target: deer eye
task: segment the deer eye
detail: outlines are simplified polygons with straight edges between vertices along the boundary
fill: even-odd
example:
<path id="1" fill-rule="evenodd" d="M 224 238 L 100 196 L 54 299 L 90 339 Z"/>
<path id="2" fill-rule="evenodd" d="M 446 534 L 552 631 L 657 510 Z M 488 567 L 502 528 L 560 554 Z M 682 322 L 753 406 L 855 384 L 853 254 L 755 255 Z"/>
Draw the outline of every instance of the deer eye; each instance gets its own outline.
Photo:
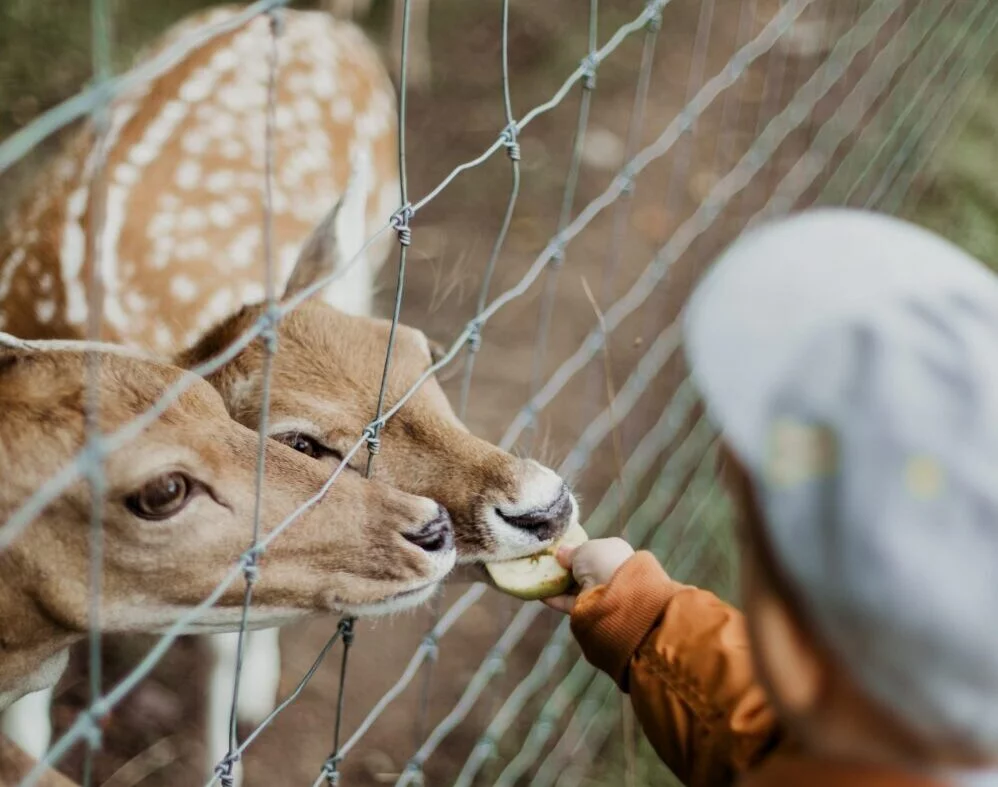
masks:
<path id="1" fill-rule="evenodd" d="M 197 482 L 181 472 L 173 472 L 158 477 L 146 483 L 136 492 L 128 496 L 125 500 L 126 507 L 134 514 L 144 519 L 153 520 L 161 520 L 173 516 L 185 507 L 198 488 Z"/>
<path id="2" fill-rule="evenodd" d="M 342 456 L 339 452 L 322 445 L 318 440 L 300 432 L 290 432 L 272 436 L 275 440 L 307 456 L 317 459 L 331 457 L 341 460 Z"/>

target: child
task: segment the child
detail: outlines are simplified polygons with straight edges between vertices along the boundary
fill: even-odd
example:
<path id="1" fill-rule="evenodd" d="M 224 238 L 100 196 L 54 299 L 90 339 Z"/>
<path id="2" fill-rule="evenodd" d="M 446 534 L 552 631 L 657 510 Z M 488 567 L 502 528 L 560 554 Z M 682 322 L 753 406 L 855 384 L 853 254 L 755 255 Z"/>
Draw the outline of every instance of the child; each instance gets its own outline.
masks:
<path id="1" fill-rule="evenodd" d="M 660 756 L 687 785 L 850 787 L 998 785 L 998 280 L 968 256 L 938 237 L 897 220 L 851 210 L 821 209 L 748 232 L 729 249 L 693 294 L 684 319 L 689 366 L 723 442 L 721 475 L 740 514 L 744 616 L 711 594 L 670 579 L 648 552 L 635 553 L 621 539 L 596 539 L 558 557 L 574 574 L 582 592 L 548 601 L 572 616 L 572 629 L 588 659 L 629 692 L 637 717 Z"/>

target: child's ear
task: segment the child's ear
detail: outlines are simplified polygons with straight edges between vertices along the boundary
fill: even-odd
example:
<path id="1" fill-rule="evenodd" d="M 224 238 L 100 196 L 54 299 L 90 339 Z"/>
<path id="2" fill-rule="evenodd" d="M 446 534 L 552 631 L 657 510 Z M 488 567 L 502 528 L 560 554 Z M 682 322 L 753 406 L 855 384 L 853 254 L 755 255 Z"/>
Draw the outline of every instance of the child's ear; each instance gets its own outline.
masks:
<path id="1" fill-rule="evenodd" d="M 758 670 L 772 693 L 777 707 L 797 717 L 806 717 L 816 710 L 821 701 L 828 678 L 826 673 L 827 665 L 807 632 L 797 624 L 789 608 L 777 595 L 766 588 L 761 588 L 748 576 L 745 583 L 745 602 Z M 743 566 L 743 572 L 750 573 L 754 569 L 750 566 Z"/>

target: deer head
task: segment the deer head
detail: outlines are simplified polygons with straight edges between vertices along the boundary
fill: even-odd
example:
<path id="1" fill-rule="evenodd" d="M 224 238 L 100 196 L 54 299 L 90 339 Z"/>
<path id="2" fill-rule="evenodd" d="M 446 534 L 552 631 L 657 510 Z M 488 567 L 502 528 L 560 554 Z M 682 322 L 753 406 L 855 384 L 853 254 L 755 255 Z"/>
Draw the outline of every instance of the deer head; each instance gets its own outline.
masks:
<path id="1" fill-rule="evenodd" d="M 519 557 L 535 553 L 565 532 L 578 507 L 565 482 L 553 471 L 532 460 L 518 458 L 471 434 L 456 416 L 438 382 L 430 378 L 385 426 L 373 477 L 407 492 L 433 498 L 446 508 L 453 522 L 459 562 L 476 562 Z M 279 349 L 273 362 L 269 435 L 332 468 L 362 432 L 375 411 L 390 326 L 388 321 L 345 314 L 324 302 L 306 301 L 287 315 L 277 327 Z M 265 352 L 262 341 L 256 341 L 207 380 L 220 392 L 232 418 L 253 429 L 260 423 L 260 398 Z M 337 241 L 337 205 L 305 243 L 284 296 L 290 297 L 344 264 Z M 395 403 L 434 360 L 430 343 L 421 331 L 399 325 L 389 379 L 387 404 Z M 176 361 L 188 368 L 218 353 L 263 315 L 265 305 L 250 305 L 218 324 Z M 363 450 L 354 462 L 358 471 L 367 461 Z"/>
<path id="2" fill-rule="evenodd" d="M 66 647 L 90 626 L 90 521 L 92 506 L 98 502 L 105 539 L 99 627 L 107 631 L 160 631 L 175 622 L 183 611 L 204 601 L 250 544 L 254 525 L 257 435 L 230 419 L 218 394 L 203 380 L 173 367 L 100 349 L 96 354 L 100 428 L 106 433 L 119 428 L 153 405 L 167 387 L 188 375 L 190 386 L 139 437 L 105 456 L 105 483 L 100 500 L 94 499 L 90 484 L 82 480 L 65 489 L 0 555 L 0 705 L 50 682 L 61 670 Z M 315 612 L 381 613 L 422 603 L 455 562 L 450 522 L 438 504 L 347 471 L 287 531 L 274 538 L 262 555 L 249 619 L 252 626 L 275 625 Z M 84 353 L 73 342 L 40 351 L 38 343 L 0 350 L 0 520 L 6 521 L 40 485 L 83 448 L 86 372 Z M 260 532 L 263 538 L 307 501 L 328 479 L 327 467 L 276 441 L 266 441 Z M 207 631 L 228 631 L 239 626 L 243 593 L 242 581 L 233 584 L 195 628 Z M 24 677 L 38 672 L 39 662 L 49 665 L 34 682 Z"/>

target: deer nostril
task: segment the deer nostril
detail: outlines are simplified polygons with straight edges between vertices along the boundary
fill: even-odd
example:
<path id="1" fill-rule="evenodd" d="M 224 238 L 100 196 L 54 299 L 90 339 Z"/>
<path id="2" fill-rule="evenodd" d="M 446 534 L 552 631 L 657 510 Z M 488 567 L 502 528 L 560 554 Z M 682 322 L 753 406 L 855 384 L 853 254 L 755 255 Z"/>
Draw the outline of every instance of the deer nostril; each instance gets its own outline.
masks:
<path id="1" fill-rule="evenodd" d="M 438 506 L 438 512 L 435 517 L 416 532 L 403 534 L 404 538 L 425 551 L 430 552 L 444 551 L 453 548 L 453 533 L 451 520 L 447 512 L 442 506 Z"/>
<path id="2" fill-rule="evenodd" d="M 558 496 L 553 502 L 543 507 L 513 515 L 508 514 L 497 506 L 495 510 L 497 515 L 505 522 L 514 527 L 528 531 L 549 530 L 558 530 L 567 525 L 572 515 L 572 501 L 567 485 L 563 485 Z"/>

